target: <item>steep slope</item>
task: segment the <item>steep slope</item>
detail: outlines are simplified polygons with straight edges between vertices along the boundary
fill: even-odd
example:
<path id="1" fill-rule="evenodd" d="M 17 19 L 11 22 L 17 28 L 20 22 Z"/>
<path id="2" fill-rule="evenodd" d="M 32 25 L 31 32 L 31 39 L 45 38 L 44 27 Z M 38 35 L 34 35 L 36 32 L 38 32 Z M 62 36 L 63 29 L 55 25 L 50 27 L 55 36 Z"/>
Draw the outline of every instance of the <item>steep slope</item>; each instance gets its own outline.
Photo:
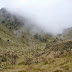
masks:
<path id="1" fill-rule="evenodd" d="M 23 18 L 20 16 L 14 15 L 9 12 L 4 8 L 3 7 L 0 11 L 0 38 L 4 40 L 6 43 L 7 41 L 7 40 L 12 43 L 14 43 L 18 45 L 19 46 L 20 45 L 22 47 L 27 47 L 28 48 L 30 44 L 31 41 L 32 43 L 32 40 L 35 44 L 39 44 L 40 42 L 40 44 L 45 43 L 52 39 L 53 39 L 51 35 L 47 34 L 45 34 L 44 32 L 40 31 L 41 32 L 35 32 L 31 29 L 33 28 L 37 28 L 35 26 L 27 24 L 29 25 L 27 26 L 28 25 L 24 23 L 24 18 Z"/>
<path id="2" fill-rule="evenodd" d="M 6 26 L 10 29 L 17 29 L 19 27 L 23 26 L 24 24 L 23 25 L 22 17 L 18 16 L 18 17 L 10 13 L 4 8 L 3 7 L 0 11 L 0 22 Z M 20 17 L 20 18 L 19 19 L 19 17 Z"/>
<path id="3" fill-rule="evenodd" d="M 71 36 L 72 32 L 72 28 L 70 28 L 64 31 L 65 32 L 61 35 L 57 36 L 54 37 L 53 35 L 46 33 L 45 33 L 42 31 L 38 32 L 36 31 L 34 32 L 32 28 L 36 28 L 35 26 L 31 25 L 25 25 L 23 18 L 20 16 L 16 16 L 8 12 L 6 9 L 2 8 L 0 11 L 0 71 L 3 72 L 9 72 L 7 71 L 12 72 L 72 72 L 72 40 L 71 42 L 72 34 Z"/>
<path id="4" fill-rule="evenodd" d="M 72 27 L 69 28 L 64 30 L 63 34 L 62 35 L 63 39 L 66 40 L 72 40 Z"/>

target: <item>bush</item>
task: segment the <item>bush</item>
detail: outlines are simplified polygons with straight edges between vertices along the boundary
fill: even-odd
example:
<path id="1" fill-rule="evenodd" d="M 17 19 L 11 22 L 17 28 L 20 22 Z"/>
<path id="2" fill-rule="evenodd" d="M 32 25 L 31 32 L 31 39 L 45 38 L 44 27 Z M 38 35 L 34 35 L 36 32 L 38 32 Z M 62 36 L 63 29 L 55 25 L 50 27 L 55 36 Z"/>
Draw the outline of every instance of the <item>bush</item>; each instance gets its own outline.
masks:
<path id="1" fill-rule="evenodd" d="M 20 71 L 18 72 L 27 72 L 22 70 Z"/>
<path id="2" fill-rule="evenodd" d="M 42 61 L 44 65 L 48 64 L 48 62 L 46 58 L 42 57 Z"/>
<path id="3" fill-rule="evenodd" d="M 24 60 L 23 62 L 21 62 L 17 65 L 24 65 L 25 64 Z"/>
<path id="4" fill-rule="evenodd" d="M 56 70 L 53 72 L 64 72 L 61 70 Z"/>
<path id="5" fill-rule="evenodd" d="M 38 34 L 34 35 L 35 40 L 36 39 L 40 38 L 39 37 Z"/>
<path id="6" fill-rule="evenodd" d="M 32 59 L 31 58 L 27 58 L 25 61 L 25 65 L 29 65 L 32 64 Z"/>
<path id="7" fill-rule="evenodd" d="M 24 61 L 19 63 L 18 65 L 29 65 L 33 63 L 31 62 L 33 62 L 31 58 L 28 58 Z"/>
<path id="8" fill-rule="evenodd" d="M 5 23 L 4 19 L 1 23 Z"/>
<path id="9" fill-rule="evenodd" d="M 5 62 L 7 61 L 7 58 L 6 57 L 2 57 L 2 60 L 0 61 Z"/>
<path id="10" fill-rule="evenodd" d="M 67 65 L 65 65 L 64 68 L 65 70 L 69 70 L 69 66 Z"/>
<path id="11" fill-rule="evenodd" d="M 49 49 L 50 45 L 48 44 L 47 43 L 45 49 Z"/>

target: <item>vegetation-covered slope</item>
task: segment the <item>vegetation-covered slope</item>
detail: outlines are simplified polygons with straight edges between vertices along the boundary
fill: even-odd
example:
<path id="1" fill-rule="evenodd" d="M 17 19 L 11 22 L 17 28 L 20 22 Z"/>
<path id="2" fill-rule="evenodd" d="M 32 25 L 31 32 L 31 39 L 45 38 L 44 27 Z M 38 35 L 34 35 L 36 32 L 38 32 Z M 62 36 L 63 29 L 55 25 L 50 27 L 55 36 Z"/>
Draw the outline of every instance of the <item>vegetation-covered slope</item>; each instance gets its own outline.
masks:
<path id="1" fill-rule="evenodd" d="M 64 40 L 72 40 L 72 27 L 69 28 L 64 30 L 63 37 Z"/>
<path id="2" fill-rule="evenodd" d="M 71 32 L 72 30 L 70 29 L 71 30 L 67 32 L 67 34 L 63 35 L 65 36 L 62 40 L 60 37 L 55 37 L 50 34 L 47 34 L 41 31 L 39 32 L 35 32 L 31 30 L 31 26 L 30 26 L 26 28 L 25 24 L 22 22 L 22 18 L 19 17 L 21 16 L 17 16 L 13 15 L 3 8 L 0 11 L 0 72 L 72 72 L 72 41 L 70 40 L 71 36 L 71 33 L 68 32 Z M 67 39 L 66 36 L 69 37 Z M 68 39 L 67 41 L 65 40 Z M 66 35 L 70 35 L 68 36 Z"/>

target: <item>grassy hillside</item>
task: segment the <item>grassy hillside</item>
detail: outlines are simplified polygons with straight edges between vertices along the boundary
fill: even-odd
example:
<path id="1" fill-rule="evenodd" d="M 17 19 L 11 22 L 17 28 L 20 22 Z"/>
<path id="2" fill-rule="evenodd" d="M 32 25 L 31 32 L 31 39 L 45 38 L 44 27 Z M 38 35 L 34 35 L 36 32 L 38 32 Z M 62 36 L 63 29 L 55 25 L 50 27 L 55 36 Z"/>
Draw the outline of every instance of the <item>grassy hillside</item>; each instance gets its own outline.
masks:
<path id="1" fill-rule="evenodd" d="M 69 28 L 64 30 L 63 34 L 62 35 L 63 39 L 66 40 L 72 40 L 72 27 Z"/>
<path id="2" fill-rule="evenodd" d="M 18 19 L 14 16 L 11 14 L 7 13 L 7 11 L 3 9 L 1 10 L 0 11 L 0 72 L 72 72 L 72 41 L 70 40 L 66 40 L 67 38 L 64 38 L 68 35 L 63 35 L 66 36 L 62 39 L 58 36 L 55 37 L 50 34 L 47 34 L 43 32 L 35 32 L 35 33 L 31 31 L 31 26 L 30 28 L 28 27 L 23 26 L 23 24 L 20 19 Z M 10 21 L 8 20 L 7 16 L 9 17 Z M 72 37 L 69 35 L 68 39 Z M 67 32 L 68 34 L 71 30 L 68 32 Z M 1 12 L 2 11 L 4 12 Z"/>

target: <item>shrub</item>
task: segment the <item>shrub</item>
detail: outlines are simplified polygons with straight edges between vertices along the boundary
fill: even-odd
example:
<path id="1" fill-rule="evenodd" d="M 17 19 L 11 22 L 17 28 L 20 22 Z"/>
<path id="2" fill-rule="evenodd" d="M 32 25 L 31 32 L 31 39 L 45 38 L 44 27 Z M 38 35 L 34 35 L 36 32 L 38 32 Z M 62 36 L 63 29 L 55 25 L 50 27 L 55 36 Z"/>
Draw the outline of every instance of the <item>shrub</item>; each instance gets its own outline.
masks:
<path id="1" fill-rule="evenodd" d="M 48 44 L 47 43 L 45 49 L 49 49 L 50 45 Z"/>
<path id="2" fill-rule="evenodd" d="M 64 72 L 61 70 L 56 70 L 53 72 Z"/>
<path id="3" fill-rule="evenodd" d="M 46 58 L 42 57 L 42 61 L 44 65 L 48 64 L 48 62 Z"/>
<path id="4" fill-rule="evenodd" d="M 4 19 L 1 23 L 5 23 Z"/>
<path id="5" fill-rule="evenodd" d="M 31 58 L 27 58 L 25 61 L 25 65 L 29 65 L 32 64 L 32 59 Z"/>
<path id="6" fill-rule="evenodd" d="M 69 70 L 69 66 L 67 65 L 65 65 L 64 68 L 65 70 Z"/>
<path id="7" fill-rule="evenodd" d="M 19 63 L 18 65 L 29 65 L 33 63 L 31 62 L 33 62 L 31 58 L 28 58 L 24 61 Z"/>
<path id="8" fill-rule="evenodd" d="M 7 61 L 7 58 L 6 57 L 2 57 L 2 60 L 0 61 L 5 62 Z"/>
<path id="9" fill-rule="evenodd" d="M 27 72 L 22 70 L 20 71 L 18 72 Z"/>

